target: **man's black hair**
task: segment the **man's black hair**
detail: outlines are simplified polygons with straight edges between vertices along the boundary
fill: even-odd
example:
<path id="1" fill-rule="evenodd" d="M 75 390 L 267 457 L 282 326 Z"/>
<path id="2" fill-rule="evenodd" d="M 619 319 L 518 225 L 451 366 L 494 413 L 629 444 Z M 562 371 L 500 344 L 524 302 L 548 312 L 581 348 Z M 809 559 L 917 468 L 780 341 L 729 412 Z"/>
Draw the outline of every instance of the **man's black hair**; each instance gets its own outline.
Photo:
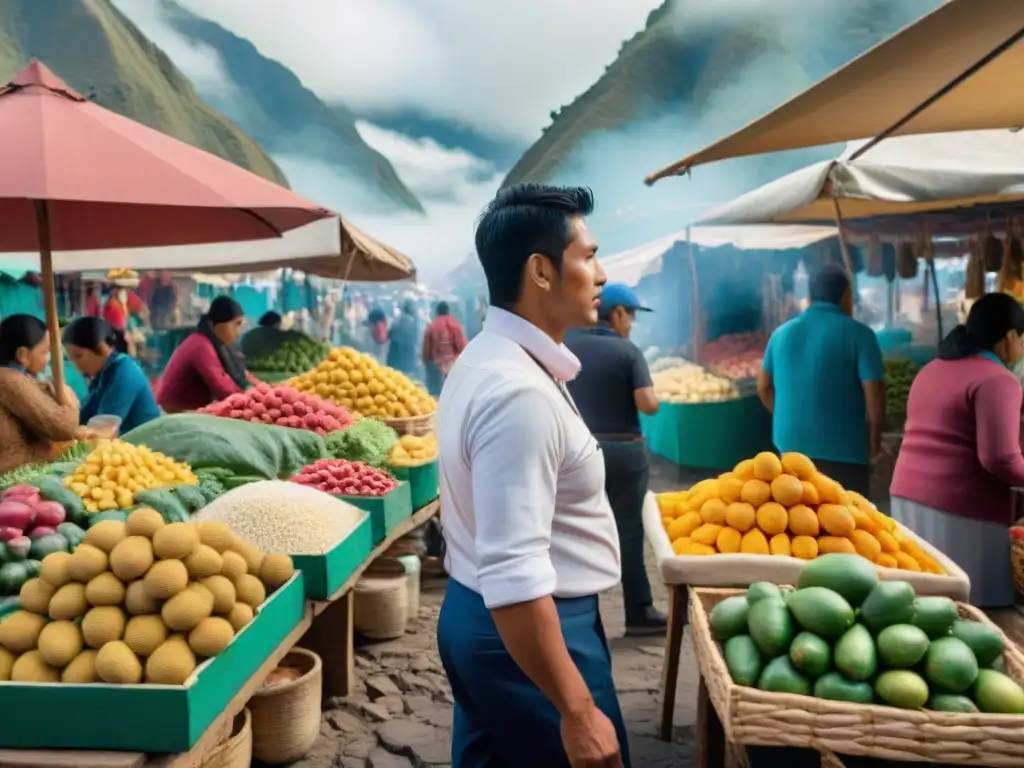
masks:
<path id="1" fill-rule="evenodd" d="M 282 315 L 274 311 L 268 311 L 259 318 L 258 325 L 261 327 L 278 327 L 283 321 Z"/>
<path id="2" fill-rule="evenodd" d="M 449 304 L 445 301 L 440 301 L 436 304 L 435 311 L 437 316 L 446 316 L 450 314 L 450 309 Z"/>
<path id="3" fill-rule="evenodd" d="M 810 282 L 809 291 L 811 301 L 826 302 L 838 305 L 842 300 L 844 295 L 851 287 L 850 279 L 845 269 L 838 265 L 831 264 L 823 267 L 814 274 Z"/>
<path id="4" fill-rule="evenodd" d="M 594 209 L 593 191 L 584 187 L 561 187 L 532 183 L 514 185 L 499 192 L 483 211 L 478 221 L 475 239 L 476 250 L 487 280 L 490 305 L 509 310 L 519 298 L 522 288 L 526 263 L 532 254 L 539 253 L 548 257 L 560 271 L 563 253 L 574 238 L 571 220 L 573 216 L 588 216 Z"/>

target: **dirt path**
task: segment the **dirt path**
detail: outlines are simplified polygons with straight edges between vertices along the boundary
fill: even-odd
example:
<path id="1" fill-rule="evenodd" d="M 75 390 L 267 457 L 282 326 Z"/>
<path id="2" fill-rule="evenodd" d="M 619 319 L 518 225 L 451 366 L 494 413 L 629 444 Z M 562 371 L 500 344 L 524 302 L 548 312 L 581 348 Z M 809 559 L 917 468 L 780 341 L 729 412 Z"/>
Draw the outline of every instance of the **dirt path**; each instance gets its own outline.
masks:
<path id="1" fill-rule="evenodd" d="M 319 740 L 312 751 L 293 768 L 439 768 L 450 765 L 450 740 L 452 720 L 452 697 L 437 654 L 435 635 L 436 620 L 443 594 L 443 583 L 433 582 L 424 586 L 419 614 L 399 640 L 360 647 L 356 661 L 359 682 L 354 696 L 326 701 Z M 640 640 L 623 638 L 622 590 L 617 589 L 601 596 L 602 615 L 612 650 L 615 679 L 630 736 L 632 763 L 638 768 L 689 768 L 695 765 L 692 745 L 696 675 L 689 639 L 684 637 L 673 741 L 668 745 L 657 738 L 663 641 L 660 636 Z M 648 567 L 657 605 L 665 606 L 665 591 L 656 574 L 648 551 Z M 675 483 L 655 472 L 651 486 L 658 491 Z"/>

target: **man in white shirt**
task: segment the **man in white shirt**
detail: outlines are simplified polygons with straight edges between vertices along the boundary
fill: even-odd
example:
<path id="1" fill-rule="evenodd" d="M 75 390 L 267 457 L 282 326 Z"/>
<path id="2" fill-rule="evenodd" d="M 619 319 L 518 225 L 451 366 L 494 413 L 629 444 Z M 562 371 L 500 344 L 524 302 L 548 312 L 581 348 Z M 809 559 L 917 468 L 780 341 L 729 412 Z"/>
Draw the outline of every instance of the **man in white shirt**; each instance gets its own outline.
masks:
<path id="1" fill-rule="evenodd" d="M 455 697 L 452 768 L 629 766 L 627 740 L 598 609 L 597 595 L 620 581 L 619 543 L 615 521 L 604 491 L 604 466 L 598 445 L 581 418 L 564 384 L 579 372 L 579 362 L 562 343 L 566 330 L 595 324 L 604 273 L 596 258 L 597 245 L 584 220 L 594 207 L 590 190 L 527 184 L 504 189 L 484 210 L 476 232 L 476 248 L 487 279 L 491 305 L 483 328 L 457 360 L 442 391 L 437 417 L 440 454 L 441 516 L 446 542 L 446 567 L 451 577 L 438 624 L 438 647 Z"/>

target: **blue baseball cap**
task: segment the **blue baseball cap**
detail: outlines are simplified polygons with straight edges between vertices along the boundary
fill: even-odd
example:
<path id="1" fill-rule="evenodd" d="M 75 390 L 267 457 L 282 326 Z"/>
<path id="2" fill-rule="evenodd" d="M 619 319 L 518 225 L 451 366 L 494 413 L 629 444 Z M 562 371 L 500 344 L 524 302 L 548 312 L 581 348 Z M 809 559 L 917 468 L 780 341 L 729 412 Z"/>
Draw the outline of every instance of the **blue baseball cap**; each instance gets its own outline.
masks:
<path id="1" fill-rule="evenodd" d="M 652 311 L 639 297 L 633 290 L 623 283 L 609 283 L 604 286 L 600 295 L 600 303 L 602 311 L 609 311 L 616 307 L 622 307 L 630 311 Z"/>

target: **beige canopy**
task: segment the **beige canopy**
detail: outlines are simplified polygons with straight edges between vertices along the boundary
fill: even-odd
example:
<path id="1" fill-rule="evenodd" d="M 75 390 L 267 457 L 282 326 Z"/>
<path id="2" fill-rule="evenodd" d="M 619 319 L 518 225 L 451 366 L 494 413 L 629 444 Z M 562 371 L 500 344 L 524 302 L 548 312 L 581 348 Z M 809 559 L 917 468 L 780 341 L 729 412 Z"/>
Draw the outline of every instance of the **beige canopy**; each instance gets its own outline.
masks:
<path id="1" fill-rule="evenodd" d="M 646 180 L 647 185 L 667 176 L 684 174 L 693 166 L 726 159 L 874 137 L 884 134 L 891 136 L 1024 126 L 1024 87 L 1020 86 L 1024 65 L 1024 0 L 950 0 L 936 10 L 887 39 L 784 104 L 731 135 L 652 174 Z"/>
<path id="2" fill-rule="evenodd" d="M 338 217 L 340 224 L 340 255 L 308 256 L 271 262 L 273 268 L 292 268 L 325 278 L 364 282 L 386 282 L 416 278 L 416 266 L 409 257 L 361 230 L 343 217 Z M 257 261 L 226 264 L 222 267 L 206 267 L 203 271 L 215 273 L 229 272 L 234 273 L 267 271 L 268 260 Z"/>

